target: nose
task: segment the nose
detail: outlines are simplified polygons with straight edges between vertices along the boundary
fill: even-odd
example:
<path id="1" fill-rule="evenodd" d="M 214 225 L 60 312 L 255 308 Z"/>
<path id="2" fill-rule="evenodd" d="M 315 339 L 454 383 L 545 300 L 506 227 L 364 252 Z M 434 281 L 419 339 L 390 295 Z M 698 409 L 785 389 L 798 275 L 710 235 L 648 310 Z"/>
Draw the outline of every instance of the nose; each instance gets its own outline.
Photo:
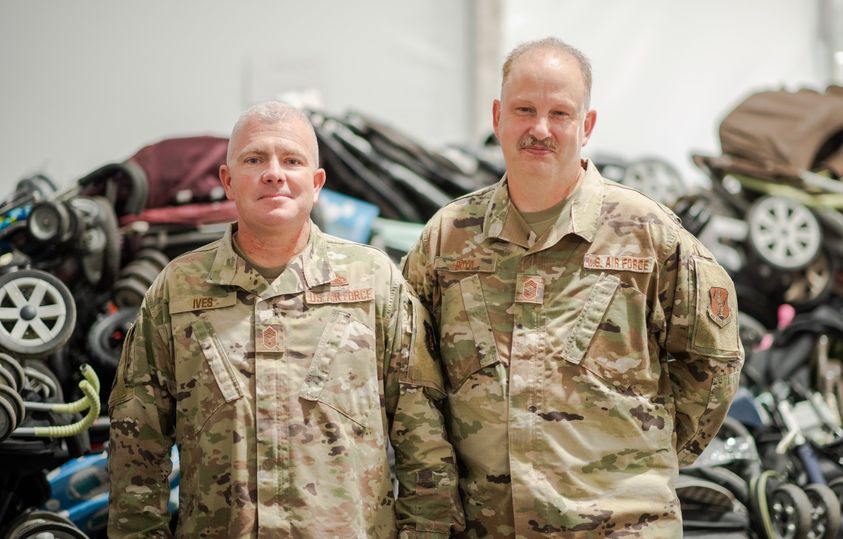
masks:
<path id="1" fill-rule="evenodd" d="M 276 157 L 268 160 L 265 170 L 261 173 L 261 180 L 268 183 L 282 182 L 285 178 L 283 169 Z"/>
<path id="2" fill-rule="evenodd" d="M 535 120 L 530 127 L 530 134 L 534 137 L 539 140 L 544 140 L 550 136 L 550 132 L 547 118 L 543 116 L 537 116 Z"/>

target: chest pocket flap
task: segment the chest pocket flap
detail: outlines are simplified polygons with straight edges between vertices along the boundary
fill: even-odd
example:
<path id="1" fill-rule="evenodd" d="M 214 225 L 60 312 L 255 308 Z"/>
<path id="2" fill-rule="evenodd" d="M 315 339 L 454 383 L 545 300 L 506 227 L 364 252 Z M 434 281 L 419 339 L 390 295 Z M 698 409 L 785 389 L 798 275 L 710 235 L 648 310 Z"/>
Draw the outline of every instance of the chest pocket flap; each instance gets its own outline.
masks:
<path id="1" fill-rule="evenodd" d="M 211 326 L 207 321 L 198 318 L 191 325 L 195 337 L 198 342 L 216 382 L 226 402 L 230 402 L 243 396 L 243 391 L 231 370 L 231 365 L 225 358 Z"/>
<path id="2" fill-rule="evenodd" d="M 567 361 L 578 364 L 581 362 L 612 299 L 619 284 L 620 280 L 617 276 L 604 273 L 600 277 L 592 289 L 587 301 L 569 336 L 564 345 L 563 356 Z"/>

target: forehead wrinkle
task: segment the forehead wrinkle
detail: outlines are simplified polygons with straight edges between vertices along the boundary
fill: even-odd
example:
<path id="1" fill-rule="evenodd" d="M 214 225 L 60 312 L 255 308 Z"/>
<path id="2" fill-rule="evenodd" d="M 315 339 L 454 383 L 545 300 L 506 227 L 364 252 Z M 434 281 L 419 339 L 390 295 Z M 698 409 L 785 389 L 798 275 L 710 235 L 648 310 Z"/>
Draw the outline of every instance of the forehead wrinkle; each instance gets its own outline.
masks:
<path id="1" fill-rule="evenodd" d="M 256 116 L 242 118 L 235 126 L 229 139 L 226 157 L 226 164 L 230 163 L 232 159 L 237 158 L 260 139 L 268 136 L 275 141 L 285 141 L 284 148 L 292 144 L 301 148 L 296 151 L 296 155 L 303 157 L 308 164 L 318 165 L 318 140 L 311 124 L 305 118 L 301 118 L 296 115 L 285 116 L 282 120 L 272 119 L 266 119 Z M 245 144 L 234 153 L 236 143 L 242 144 L 247 132 L 249 136 Z M 280 134 L 275 130 L 279 128 L 287 133 Z"/>
<path id="2" fill-rule="evenodd" d="M 528 94 L 533 95 L 540 92 L 545 97 L 550 93 L 566 93 L 566 101 L 573 105 L 573 100 L 567 97 L 567 92 L 573 90 L 584 97 L 582 104 L 584 108 L 588 108 L 588 98 L 581 68 L 576 58 L 568 53 L 551 49 L 532 49 L 526 52 L 513 62 L 509 75 L 501 86 L 501 100 L 506 100 L 514 85 L 520 86 L 522 90 L 518 97 Z M 526 92 L 522 89 L 526 87 Z"/>

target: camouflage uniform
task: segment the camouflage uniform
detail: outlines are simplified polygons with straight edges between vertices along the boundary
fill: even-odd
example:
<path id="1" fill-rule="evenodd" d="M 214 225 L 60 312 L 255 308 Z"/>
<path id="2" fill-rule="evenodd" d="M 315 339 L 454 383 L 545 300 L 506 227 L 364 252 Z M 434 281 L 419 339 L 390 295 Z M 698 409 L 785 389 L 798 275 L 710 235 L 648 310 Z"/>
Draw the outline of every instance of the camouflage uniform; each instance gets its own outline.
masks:
<path id="1" fill-rule="evenodd" d="M 440 350 L 447 377 L 449 434 L 457 452 L 467 537 L 681 537 L 681 513 L 673 487 L 678 465 L 692 462 L 716 433 L 736 389 L 743 355 L 737 329 L 737 304 L 732 281 L 702 245 L 679 225 L 675 215 L 639 193 L 602 178 L 592 163 L 584 161 L 585 175 L 568 208 L 542 237 L 535 237 L 509 200 L 506 178 L 496 185 L 458 199 L 434 216 L 403 263 L 403 272 L 434 316 L 440 333 Z"/>
<path id="2" fill-rule="evenodd" d="M 308 245 L 271 284 L 233 252 L 231 227 L 222 240 L 176 258 L 149 289 L 137 321 L 127 336 L 110 405 L 111 412 L 109 537 L 167 537 L 169 450 L 174 441 L 180 449 L 181 468 L 179 537 L 311 537 L 315 538 L 388 537 L 406 537 L 448 537 L 449 528 L 463 529 L 452 448 L 444 437 L 443 419 L 435 401 L 445 398 L 441 372 L 429 352 L 433 349 L 428 316 L 388 258 L 374 249 L 324 235 L 314 225 Z M 395 502 L 387 455 L 387 434 L 395 450 L 399 495 Z"/>

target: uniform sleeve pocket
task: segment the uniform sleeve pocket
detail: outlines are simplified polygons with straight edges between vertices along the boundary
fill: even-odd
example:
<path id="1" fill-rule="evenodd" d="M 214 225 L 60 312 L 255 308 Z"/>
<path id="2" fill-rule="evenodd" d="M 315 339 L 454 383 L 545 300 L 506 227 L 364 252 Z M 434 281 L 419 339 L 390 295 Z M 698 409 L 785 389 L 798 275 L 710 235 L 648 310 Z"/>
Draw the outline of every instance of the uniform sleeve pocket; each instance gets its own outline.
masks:
<path id="1" fill-rule="evenodd" d="M 420 386 L 431 390 L 437 399 L 445 398 L 445 393 L 443 377 L 437 360 L 438 356 L 434 330 L 419 301 L 414 297 L 410 296 L 404 303 L 402 320 L 403 342 L 407 343 L 402 351 L 401 366 L 399 376 L 400 383 L 413 386 Z"/>
<path id="2" fill-rule="evenodd" d="M 740 345 L 737 322 L 738 308 L 736 294 L 731 280 L 725 270 L 714 261 L 699 257 L 693 257 L 696 280 L 696 307 L 693 311 L 694 315 L 691 340 L 692 349 L 702 354 L 718 357 L 737 357 L 740 353 Z"/>

